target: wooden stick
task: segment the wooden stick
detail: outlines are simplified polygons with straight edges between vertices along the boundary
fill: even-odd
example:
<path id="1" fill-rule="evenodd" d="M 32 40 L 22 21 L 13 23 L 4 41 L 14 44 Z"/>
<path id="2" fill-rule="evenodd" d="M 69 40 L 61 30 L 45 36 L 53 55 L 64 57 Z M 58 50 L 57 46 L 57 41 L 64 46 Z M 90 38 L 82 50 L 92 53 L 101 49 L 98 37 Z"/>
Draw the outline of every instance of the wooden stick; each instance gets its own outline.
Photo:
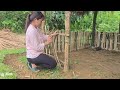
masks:
<path id="1" fill-rule="evenodd" d="M 57 55 L 57 52 L 55 48 L 56 47 L 55 44 L 53 46 L 54 54 L 58 63 L 58 64 L 61 68 L 61 65 Z M 54 44 L 56 41 L 56 37 L 58 36 L 55 36 L 54 40 Z"/>
<path id="2" fill-rule="evenodd" d="M 57 33 L 58 35 L 69 36 L 69 34 L 61 33 Z"/>

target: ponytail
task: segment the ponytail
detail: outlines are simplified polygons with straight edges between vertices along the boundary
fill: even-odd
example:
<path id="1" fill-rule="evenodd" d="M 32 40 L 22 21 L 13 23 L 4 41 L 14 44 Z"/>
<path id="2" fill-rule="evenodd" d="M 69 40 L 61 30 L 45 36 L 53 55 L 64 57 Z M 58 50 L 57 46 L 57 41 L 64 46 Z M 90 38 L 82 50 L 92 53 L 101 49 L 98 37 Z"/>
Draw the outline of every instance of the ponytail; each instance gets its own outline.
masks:
<path id="1" fill-rule="evenodd" d="M 32 11 L 31 14 L 28 15 L 26 20 L 25 29 L 25 34 L 26 32 L 28 27 L 32 21 L 36 18 L 37 20 L 40 19 L 44 19 L 44 15 L 39 11 Z"/>
<path id="2" fill-rule="evenodd" d="M 31 22 L 30 18 L 31 14 L 29 14 L 26 19 L 25 28 L 25 34 L 27 30 L 27 29 Z"/>

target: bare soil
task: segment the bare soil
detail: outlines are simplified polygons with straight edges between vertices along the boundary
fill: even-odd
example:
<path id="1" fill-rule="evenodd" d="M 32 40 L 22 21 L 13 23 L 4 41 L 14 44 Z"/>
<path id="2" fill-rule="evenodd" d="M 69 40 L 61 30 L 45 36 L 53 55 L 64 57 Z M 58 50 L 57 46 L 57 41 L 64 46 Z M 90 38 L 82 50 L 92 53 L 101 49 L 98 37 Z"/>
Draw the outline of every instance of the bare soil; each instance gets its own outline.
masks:
<path id="1" fill-rule="evenodd" d="M 13 33 L 8 30 L 3 30 L 1 31 L 0 32 L 0 50 L 4 49 L 8 49 L 15 48 L 13 49 L 17 48 L 21 48 L 25 47 L 25 35 L 19 35 L 15 33 Z"/>

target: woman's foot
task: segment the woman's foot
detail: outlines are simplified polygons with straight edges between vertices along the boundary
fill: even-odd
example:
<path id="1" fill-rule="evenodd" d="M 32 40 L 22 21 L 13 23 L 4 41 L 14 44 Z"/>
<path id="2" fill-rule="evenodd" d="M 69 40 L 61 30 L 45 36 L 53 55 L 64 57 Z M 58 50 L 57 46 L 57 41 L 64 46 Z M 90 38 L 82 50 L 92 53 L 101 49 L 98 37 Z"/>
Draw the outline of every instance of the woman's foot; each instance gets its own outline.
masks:
<path id="1" fill-rule="evenodd" d="M 32 68 L 36 68 L 37 66 L 35 64 L 31 64 L 32 66 Z"/>
<path id="2" fill-rule="evenodd" d="M 37 66 L 33 64 L 33 66 L 29 61 L 28 63 L 28 67 L 34 72 L 39 72 L 40 71 L 37 67 Z"/>

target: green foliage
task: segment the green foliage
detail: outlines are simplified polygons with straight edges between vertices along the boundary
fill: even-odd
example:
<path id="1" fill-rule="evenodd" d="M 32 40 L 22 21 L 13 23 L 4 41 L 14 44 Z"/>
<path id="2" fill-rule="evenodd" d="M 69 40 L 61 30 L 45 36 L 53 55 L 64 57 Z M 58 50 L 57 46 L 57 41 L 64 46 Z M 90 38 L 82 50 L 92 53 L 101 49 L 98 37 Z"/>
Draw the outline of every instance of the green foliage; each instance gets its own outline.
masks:
<path id="1" fill-rule="evenodd" d="M 81 31 L 79 30 L 84 31 L 91 31 L 92 29 L 92 20 L 93 16 L 91 12 L 89 15 L 86 15 L 82 16 L 76 15 L 75 13 L 71 15 L 71 31 Z"/>
<path id="2" fill-rule="evenodd" d="M 97 29 L 98 31 L 102 31 L 105 32 L 103 31 L 108 32 L 117 32 L 119 27 L 120 17 L 120 12 L 119 11 L 109 12 L 111 11 L 107 12 L 99 12 L 97 20 Z"/>
<path id="3" fill-rule="evenodd" d="M 0 19 L 1 23 L 0 21 L 0 27 L 3 28 L 8 28 L 14 32 L 19 33 L 20 33 L 24 32 L 24 28 L 27 14 L 30 12 L 28 11 L 0 11 Z"/>
<path id="4" fill-rule="evenodd" d="M 46 14 L 46 28 L 50 30 L 56 30 L 56 29 L 60 30 L 65 28 L 64 23 L 65 18 L 64 13 L 63 11 L 47 11 Z"/>
<path id="5" fill-rule="evenodd" d="M 29 12 L 30 14 L 30 11 L 0 11 L 0 26 L 1 30 L 3 28 L 8 28 L 12 30 L 14 32 L 20 33 L 24 32 L 24 29 L 26 17 Z M 118 26 L 120 19 L 120 12 L 118 11 L 99 11 L 98 14 L 97 18 L 97 22 L 96 27 L 97 31 L 113 32 L 117 32 L 118 30 Z M 84 15 L 83 17 L 78 15 L 76 12 L 73 12 L 71 15 L 71 20 L 70 18 L 71 22 L 70 27 L 71 27 L 71 31 L 92 31 L 93 21 L 93 14 L 91 11 L 88 15 Z M 64 11 L 46 11 L 46 29 L 53 30 L 65 30 L 65 16 Z"/>

